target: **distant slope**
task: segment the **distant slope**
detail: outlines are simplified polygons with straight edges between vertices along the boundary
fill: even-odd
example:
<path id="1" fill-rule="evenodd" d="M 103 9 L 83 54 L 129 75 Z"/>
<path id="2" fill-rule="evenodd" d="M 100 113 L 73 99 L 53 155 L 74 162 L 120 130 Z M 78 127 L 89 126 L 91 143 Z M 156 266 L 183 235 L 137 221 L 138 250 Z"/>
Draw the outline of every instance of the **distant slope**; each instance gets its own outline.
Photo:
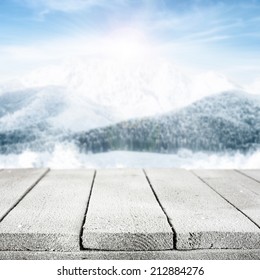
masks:
<path id="1" fill-rule="evenodd" d="M 69 127 L 74 127 L 77 123 L 80 130 L 85 129 L 85 130 L 111 124 L 113 121 L 113 113 L 109 108 L 105 108 L 99 105 L 95 104 L 88 100 L 80 101 L 71 98 L 66 89 L 60 86 L 45 86 L 6 92 L 0 94 L 0 153 L 16 153 L 21 152 L 27 149 L 40 150 L 50 150 L 58 142 L 63 141 L 64 137 L 68 135 L 69 129 L 64 128 L 64 124 Z M 87 118 L 87 122 L 83 121 Z"/>
<path id="2" fill-rule="evenodd" d="M 132 120 L 124 122 L 104 128 L 96 129 L 83 133 L 79 133 L 74 136 L 76 142 L 81 151 L 88 152 L 99 152 L 115 150 L 147 151 L 152 152 L 174 152 L 181 148 L 185 148 L 194 151 L 223 151 L 232 150 L 247 151 L 255 148 L 260 145 L 260 101 L 258 97 L 254 97 L 242 92 L 233 92 L 223 93 L 208 97 L 196 102 L 189 106 L 178 111 L 156 117 Z"/>
<path id="3" fill-rule="evenodd" d="M 122 150 L 173 153 L 183 148 L 195 151 L 223 151 L 232 150 L 247 151 L 260 146 L 260 102 L 259 97 L 249 95 L 242 92 L 227 92 L 204 98 L 184 108 L 159 116 L 126 121 L 105 127 L 106 123 L 115 123 L 116 118 L 112 120 L 113 112 L 109 109 L 90 102 L 79 102 L 79 106 L 74 105 L 74 110 L 68 109 L 71 100 L 64 96 L 64 88 L 57 87 L 46 87 L 1 94 L 0 99 L 0 154 L 19 153 L 26 150 L 43 151 L 51 151 L 57 143 L 62 143 L 66 142 L 75 143 L 81 152 L 98 152 Z M 74 132 L 62 126 L 62 122 L 69 123 L 69 127 L 76 123 L 83 132 Z M 101 122 L 104 127 L 99 127 Z M 89 127 L 95 128 L 89 131 Z"/>
<path id="4" fill-rule="evenodd" d="M 10 92 L 10 96 L 14 95 L 13 102 L 10 97 L 8 102 L 15 103 L 19 92 L 27 93 L 34 91 L 36 94 L 30 98 L 38 100 L 38 91 L 45 92 L 42 96 L 47 94 L 50 102 L 53 98 L 53 105 L 58 101 L 66 104 L 63 111 L 51 118 L 50 123 L 58 128 L 78 132 L 110 125 L 135 118 L 139 118 L 163 114 L 190 104 L 196 100 L 222 91 L 241 88 L 220 73 L 210 72 L 195 74 L 187 73 L 170 61 L 163 59 L 149 59 L 128 61 L 105 58 L 87 57 L 65 61 L 36 70 L 16 80 L 0 85 L 0 96 Z M 25 104 L 24 111 L 29 111 L 31 107 Z M 32 107 L 30 114 L 35 115 L 37 111 Z M 2 102 L 0 100 L 0 109 Z"/>
<path id="5" fill-rule="evenodd" d="M 93 129 L 110 126 L 123 121 L 162 114 L 187 105 L 200 98 L 224 90 L 239 88 L 224 76 L 218 73 L 210 72 L 193 75 L 185 73 L 172 63 L 162 59 L 156 60 L 132 61 L 126 65 L 124 61 L 118 60 L 89 58 L 59 63 L 37 70 L 25 76 L 0 84 L 0 153 L 17 153 L 26 150 L 50 150 L 57 143 L 63 142 L 70 133 L 84 132 Z"/>
<path id="6" fill-rule="evenodd" d="M 7 92 L 0 94 L 0 131 L 7 131 L 28 128 L 26 127 L 37 126 L 44 124 L 59 129 L 73 130 L 76 125 L 80 127 L 75 130 L 88 130 L 94 128 L 111 124 L 115 121 L 113 112 L 108 108 L 106 108 L 99 104 L 94 103 L 86 98 L 82 100 L 70 94 L 66 88 L 59 86 L 45 86 L 43 87 L 37 87 Z"/>

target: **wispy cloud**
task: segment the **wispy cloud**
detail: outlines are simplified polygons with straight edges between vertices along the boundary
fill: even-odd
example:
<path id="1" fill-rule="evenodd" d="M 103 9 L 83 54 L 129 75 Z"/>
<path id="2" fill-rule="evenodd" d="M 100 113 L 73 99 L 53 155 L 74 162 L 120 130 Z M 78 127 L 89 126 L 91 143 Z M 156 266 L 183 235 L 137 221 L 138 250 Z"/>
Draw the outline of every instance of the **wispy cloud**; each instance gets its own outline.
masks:
<path id="1" fill-rule="evenodd" d="M 117 41 L 125 48 L 131 39 L 135 40 L 128 30 L 132 28 L 143 34 L 150 42 L 144 46 L 149 50 L 149 44 L 155 46 L 160 53 L 188 66 L 195 68 L 221 69 L 231 69 L 237 75 L 236 67 L 242 73 L 244 68 L 239 66 L 244 65 L 254 66 L 259 65 L 260 23 L 259 17 L 260 11 L 260 2 L 251 0 L 226 1 L 200 0 L 196 1 L 188 0 L 179 1 L 165 0 L 11 0 L 12 3 L 19 3 L 26 12 L 26 17 L 32 17 L 26 22 L 22 19 L 25 15 L 21 15 L 21 25 L 13 26 L 8 29 L 4 29 L 5 24 L 1 21 L 0 30 L 0 55 L 7 63 L 12 60 L 14 69 L 21 67 L 15 65 L 16 62 L 33 63 L 39 61 L 48 61 L 56 58 L 76 55 L 95 55 L 112 48 L 111 34 L 117 34 L 117 37 L 127 38 L 126 43 Z M 1 38 L 7 38 L 8 44 L 1 42 Z M 13 18 L 13 7 L 8 11 Z M 2 67 L 4 72 L 4 63 Z"/>
<path id="2" fill-rule="evenodd" d="M 112 5 L 119 4 L 123 4 L 129 1 L 121 0 L 108 0 L 110 1 L 102 0 L 51 0 L 20 0 L 20 1 L 33 8 L 37 9 L 41 9 L 51 11 L 72 12 L 98 6 L 99 7 L 108 7 Z"/>

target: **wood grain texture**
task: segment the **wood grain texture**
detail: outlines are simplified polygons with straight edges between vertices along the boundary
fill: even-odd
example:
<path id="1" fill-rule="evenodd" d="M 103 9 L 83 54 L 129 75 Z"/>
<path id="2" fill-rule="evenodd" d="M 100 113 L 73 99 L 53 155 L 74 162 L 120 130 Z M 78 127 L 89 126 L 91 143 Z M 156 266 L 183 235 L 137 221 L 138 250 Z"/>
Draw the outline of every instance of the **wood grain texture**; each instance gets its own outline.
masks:
<path id="1" fill-rule="evenodd" d="M 75 251 L 80 249 L 80 239 L 81 229 L 93 179 L 94 171 L 88 170 L 52 170 L 44 177 L 8 215 L 0 224 L 0 250 L 19 250 L 26 251 L 30 250 L 41 251 Z"/>
<path id="2" fill-rule="evenodd" d="M 86 249 L 111 250 L 121 250 L 125 251 L 130 250 L 164 250 L 173 248 L 173 232 L 148 183 L 142 170 L 126 169 L 114 169 L 112 170 L 98 170 L 96 176 L 89 206 L 83 232 L 83 247 Z"/>
<path id="3" fill-rule="evenodd" d="M 23 251 L 25 252 L 17 251 L 0 251 L 0 260 L 260 260 L 260 249 L 245 249 L 241 250 L 235 249 L 207 249 L 203 250 L 190 250 L 182 251 L 178 250 L 156 251 L 90 251 L 68 252 L 41 252 Z"/>
<path id="4" fill-rule="evenodd" d="M 259 228 L 231 205 L 227 202 L 192 173 L 181 169 L 148 169 L 146 172 L 158 198 L 166 212 L 176 233 L 176 249 L 187 249 L 226 248 L 234 249 L 249 248 L 260 248 L 260 232 Z"/>
<path id="5" fill-rule="evenodd" d="M 47 169 L 11 169 L 5 170 L 0 172 L 0 222 L 4 217 L 21 199 L 37 182 L 47 171 Z"/>
<path id="6" fill-rule="evenodd" d="M 211 171 L 203 170 L 197 170 L 193 172 L 200 177 L 217 192 L 247 216 L 260 227 L 260 183 L 241 174 L 231 170 L 209 170 Z M 260 244 L 260 238 L 259 241 Z"/>

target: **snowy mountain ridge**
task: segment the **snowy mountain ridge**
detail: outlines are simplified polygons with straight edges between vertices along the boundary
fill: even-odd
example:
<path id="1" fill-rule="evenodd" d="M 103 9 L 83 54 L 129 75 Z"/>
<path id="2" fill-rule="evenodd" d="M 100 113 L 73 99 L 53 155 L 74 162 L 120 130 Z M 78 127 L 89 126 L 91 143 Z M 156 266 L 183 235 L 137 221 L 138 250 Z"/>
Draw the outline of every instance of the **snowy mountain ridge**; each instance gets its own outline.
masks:
<path id="1" fill-rule="evenodd" d="M 16 98 L 16 108 L 7 103 L 0 112 L 0 154 L 22 153 L 27 150 L 37 152 L 53 151 L 57 145 L 71 145 L 83 154 L 122 150 L 127 151 L 157 152 L 164 153 L 175 153 L 182 149 L 187 149 L 193 152 L 232 152 L 236 151 L 245 152 L 256 150 L 260 147 L 260 98 L 243 92 L 231 91 L 206 97 L 186 107 L 164 114 L 151 117 L 133 119 L 115 124 L 79 132 L 75 132 L 58 128 L 50 125 L 51 119 L 60 115 L 59 111 L 63 112 L 65 105 L 58 99 L 55 104 L 51 98 L 51 107 L 48 101 L 48 92 L 42 91 L 43 95 L 39 94 L 39 100 L 35 101 L 35 93 L 24 93 L 28 99 L 23 98 L 21 92 L 16 94 L 21 98 Z M 28 113 L 22 109 L 27 104 L 31 104 L 30 106 L 35 109 Z M 46 117 L 36 119 L 38 112 Z M 0 99 L 1 103 L 6 96 L 1 95 Z M 18 121 L 24 112 L 23 120 Z M 43 109 L 38 109 L 39 103 Z M 11 120 L 8 127 L 8 117 Z"/>
<path id="2" fill-rule="evenodd" d="M 133 61 L 126 64 L 120 60 L 90 58 L 62 63 L 40 69 L 9 84 L 0 87 L 0 96 L 5 97 L 9 91 L 14 96 L 8 100 L 9 106 L 16 103 L 19 91 L 27 101 L 26 90 L 30 96 L 31 102 L 24 104 L 24 108 L 20 108 L 20 112 L 10 112 L 6 123 L 9 124 L 11 117 L 13 124 L 16 117 L 25 125 L 28 119 L 23 116 L 38 111 L 36 120 L 42 118 L 49 121 L 49 125 L 62 129 L 76 131 L 81 131 L 109 125 L 117 122 L 137 118 L 162 114 L 187 105 L 203 97 L 227 90 L 240 88 L 222 75 L 212 72 L 196 75 L 188 75 L 179 70 L 175 65 L 164 60 L 144 61 Z M 46 114 L 40 115 L 42 111 L 40 107 L 35 105 L 36 100 L 41 99 L 43 108 L 47 98 L 49 104 L 53 98 L 53 104 L 61 104 L 59 112 L 50 112 L 50 119 Z M 29 92 L 34 92 L 34 102 L 32 96 Z M 1 105 L 5 102 L 0 100 Z M 1 127 L 3 129 L 3 118 Z"/>
<path id="3" fill-rule="evenodd" d="M 246 152 L 260 148 L 260 98 L 258 97 L 249 95 L 243 92 L 236 92 L 226 92 L 212 96 L 206 97 L 186 107 L 174 112 L 155 117 L 151 117 L 124 122 L 104 128 L 97 129 L 76 135 L 77 144 L 82 151 L 87 152 L 101 152 L 119 150 L 153 152 L 174 153 L 181 149 L 188 149 L 194 152 L 201 151 L 213 152 L 234 151 L 239 151 Z"/>

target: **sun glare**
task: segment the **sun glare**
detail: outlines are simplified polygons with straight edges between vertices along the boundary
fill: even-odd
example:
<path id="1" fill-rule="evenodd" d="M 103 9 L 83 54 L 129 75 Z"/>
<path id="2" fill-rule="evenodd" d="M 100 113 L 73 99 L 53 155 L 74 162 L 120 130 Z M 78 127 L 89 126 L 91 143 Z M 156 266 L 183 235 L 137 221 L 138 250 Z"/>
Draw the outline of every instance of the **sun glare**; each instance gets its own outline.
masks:
<path id="1" fill-rule="evenodd" d="M 138 30 L 126 28 L 110 33 L 104 40 L 104 44 L 103 48 L 104 54 L 110 57 L 125 60 L 139 59 L 144 57 L 148 55 L 152 50 L 151 44 L 149 44 L 147 39 L 143 33 Z"/>

